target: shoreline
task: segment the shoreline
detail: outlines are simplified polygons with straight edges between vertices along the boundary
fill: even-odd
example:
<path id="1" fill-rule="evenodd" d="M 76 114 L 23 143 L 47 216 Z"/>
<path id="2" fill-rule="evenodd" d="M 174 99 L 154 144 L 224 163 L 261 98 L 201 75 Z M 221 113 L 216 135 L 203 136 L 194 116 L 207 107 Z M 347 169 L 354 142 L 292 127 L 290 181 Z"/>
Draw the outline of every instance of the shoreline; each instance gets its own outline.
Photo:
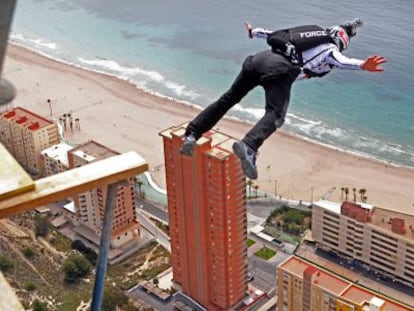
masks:
<path id="1" fill-rule="evenodd" d="M 17 44 L 9 44 L 6 56 L 4 73 L 6 78 L 13 83 L 17 90 L 17 96 L 12 105 L 25 107 L 45 117 L 55 119 L 70 106 L 71 110 L 81 120 L 82 134 L 75 131 L 66 131 L 65 138 L 81 143 L 88 139 L 96 140 L 120 152 L 128 151 L 131 145 L 148 160 L 151 168 L 163 164 L 162 143 L 158 133 L 166 128 L 189 121 L 201 110 L 199 106 L 141 89 L 135 85 L 114 75 L 89 69 L 52 58 Z M 414 181 L 414 168 L 359 154 L 330 145 L 321 143 L 294 133 L 281 130 L 271 136 L 262 147 L 258 159 L 259 178 L 256 182 L 260 190 L 272 193 L 276 191 L 287 198 L 309 201 L 309 188 L 313 191 L 316 199 L 333 187 L 367 188 L 368 202 L 386 208 L 391 208 L 393 204 L 406 206 L 402 209 L 411 212 L 414 201 Z M 219 122 L 216 127 L 232 136 L 238 138 L 250 128 L 251 123 L 231 117 Z M 46 98 L 52 98 L 54 114 L 45 104 Z M 112 128 L 102 128 L 102 121 L 109 124 L 105 115 L 112 121 Z M 397 181 L 394 187 L 387 182 L 385 177 L 390 177 Z M 158 183 L 163 187 L 163 176 L 155 176 Z M 95 117 L 103 110 L 101 119 Z M 282 163 L 275 158 L 283 159 Z"/>
<path id="2" fill-rule="evenodd" d="M 124 78 L 118 75 L 103 71 L 104 70 L 94 69 L 54 57 L 48 54 L 30 47 L 27 47 L 22 44 L 14 42 L 9 42 L 9 45 L 41 56 L 49 60 L 93 73 L 117 79 L 118 80 L 127 83 L 150 96 L 154 96 L 163 100 L 167 100 L 177 104 L 186 106 L 197 109 L 201 111 L 203 107 L 184 100 L 176 99 L 172 97 L 164 95 L 160 93 L 140 87 L 134 83 L 130 82 L 129 78 Z M 357 151 L 348 150 L 341 147 L 324 143 L 308 137 L 292 132 L 285 130 L 283 127 L 277 131 L 284 135 L 289 135 L 297 139 L 320 145 L 323 147 L 342 152 L 369 160 L 377 161 L 387 165 L 414 170 L 414 166 L 410 166 L 379 158 L 373 155 L 364 154 Z M 252 125 L 253 127 L 254 123 L 236 117 L 226 116 L 226 114 L 223 118 L 229 121 L 237 122 Z M 106 61 L 107 59 L 96 56 L 96 57 Z"/>

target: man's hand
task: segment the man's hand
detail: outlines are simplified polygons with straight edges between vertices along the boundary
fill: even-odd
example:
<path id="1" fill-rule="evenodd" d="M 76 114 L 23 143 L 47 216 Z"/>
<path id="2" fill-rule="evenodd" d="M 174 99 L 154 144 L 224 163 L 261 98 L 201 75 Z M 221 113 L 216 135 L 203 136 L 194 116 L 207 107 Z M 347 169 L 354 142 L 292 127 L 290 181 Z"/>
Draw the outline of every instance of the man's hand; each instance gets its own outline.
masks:
<path id="1" fill-rule="evenodd" d="M 387 60 L 385 57 L 381 56 L 373 55 L 375 56 L 368 57 L 365 61 L 361 66 L 362 69 L 365 70 L 372 72 L 380 72 L 385 70 L 381 68 L 380 69 L 380 65 L 387 62 Z"/>
<path id="2" fill-rule="evenodd" d="M 248 33 L 248 37 L 251 39 L 253 38 L 252 34 L 252 30 L 253 28 L 251 24 L 247 22 L 245 22 L 245 27 Z"/>

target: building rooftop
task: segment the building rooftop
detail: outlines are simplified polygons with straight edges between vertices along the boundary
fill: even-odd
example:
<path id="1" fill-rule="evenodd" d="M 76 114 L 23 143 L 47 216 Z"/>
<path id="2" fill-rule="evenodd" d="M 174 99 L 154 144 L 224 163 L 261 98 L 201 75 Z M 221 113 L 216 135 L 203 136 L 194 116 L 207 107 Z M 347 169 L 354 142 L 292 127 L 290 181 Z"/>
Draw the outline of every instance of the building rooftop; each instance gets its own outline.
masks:
<path id="1" fill-rule="evenodd" d="M 116 155 L 120 154 L 119 153 L 111 149 L 92 140 L 91 140 L 70 150 L 69 152 L 78 157 L 82 158 L 86 160 L 84 161 L 91 162 L 97 159 L 103 159 Z"/>
<path id="2" fill-rule="evenodd" d="M 292 256 L 286 261 L 281 265 L 282 268 L 295 275 L 302 278 L 305 271 L 310 274 L 312 274 L 312 282 L 325 290 L 335 294 L 335 295 L 339 295 L 349 286 L 349 282 L 341 279 L 331 274 L 326 272 L 307 262 L 296 257 Z M 308 268 L 313 268 L 312 271 Z"/>
<path id="3" fill-rule="evenodd" d="M 371 215 L 371 219 L 370 223 L 384 230 L 388 231 L 393 232 L 410 240 L 414 242 L 414 215 L 410 215 L 396 212 L 381 208 L 376 207 Z M 399 225 L 395 223 L 399 220 Z M 392 227 L 394 222 L 394 228 Z"/>
<path id="4" fill-rule="evenodd" d="M 233 153 L 232 148 L 233 143 L 237 140 L 231 137 L 220 132 L 218 132 L 214 130 L 210 130 L 209 132 L 205 133 L 205 137 L 211 139 L 211 143 L 212 147 L 207 153 L 209 155 L 218 159 L 224 159 L 228 157 Z"/>
<path id="5" fill-rule="evenodd" d="M 379 310 L 385 311 L 406 311 L 410 309 L 394 302 L 388 299 L 382 298 L 377 297 L 371 292 L 360 287 L 355 285 L 351 285 L 347 290 L 342 293 L 342 295 L 340 296 L 361 306 L 369 305 L 378 306 L 379 303 L 383 308 Z"/>
<path id="6" fill-rule="evenodd" d="M 46 156 L 60 162 L 64 165 L 68 167 L 68 161 L 67 152 L 75 147 L 69 145 L 65 143 L 60 143 L 56 145 L 55 145 L 43 150 L 41 153 Z"/>
<path id="7" fill-rule="evenodd" d="M 370 211 L 369 216 L 369 220 L 366 222 L 382 229 L 404 237 L 410 240 L 414 240 L 414 214 L 407 214 L 383 208 L 375 207 L 369 204 L 357 202 L 356 204 L 361 206 L 361 207 Z M 343 203 L 336 202 L 325 200 L 320 200 L 314 203 L 314 204 L 326 210 L 337 214 L 341 214 L 341 207 Z"/>
<path id="8" fill-rule="evenodd" d="M 218 159 L 224 159 L 233 153 L 232 146 L 236 139 L 217 130 L 213 129 L 204 134 L 196 141 L 197 145 L 202 145 L 210 141 L 212 148 L 206 153 L 209 155 L 214 157 Z M 160 136 L 171 138 L 174 136 L 178 136 L 180 137 L 185 135 L 185 131 L 188 124 L 188 122 L 180 125 L 171 127 L 159 133 Z"/>
<path id="9" fill-rule="evenodd" d="M 21 107 L 17 107 L 13 109 L 2 113 L 0 115 L 5 118 L 10 120 L 14 120 L 15 122 L 23 125 L 28 126 L 33 130 L 39 129 L 50 125 L 54 123 L 54 122 L 41 116 L 36 114 Z"/>
<path id="10" fill-rule="evenodd" d="M 334 213 L 341 214 L 341 207 L 344 202 L 345 204 L 345 201 L 341 203 L 322 199 L 321 200 L 314 202 L 314 204 L 323 208 Z M 373 205 L 365 203 L 360 202 L 356 202 L 356 204 L 367 210 L 371 210 L 373 209 Z"/>
<path id="11" fill-rule="evenodd" d="M 314 285 L 316 285 L 325 290 L 335 294 L 337 297 L 341 297 L 353 303 L 361 306 L 382 304 L 384 307 L 383 311 L 404 311 L 411 310 L 406 306 L 404 306 L 386 297 L 380 296 L 368 289 L 365 289 L 357 285 L 323 269 L 296 256 L 291 256 L 280 265 L 281 268 L 296 276 L 303 278 L 304 273 L 312 275 L 311 279 Z"/>

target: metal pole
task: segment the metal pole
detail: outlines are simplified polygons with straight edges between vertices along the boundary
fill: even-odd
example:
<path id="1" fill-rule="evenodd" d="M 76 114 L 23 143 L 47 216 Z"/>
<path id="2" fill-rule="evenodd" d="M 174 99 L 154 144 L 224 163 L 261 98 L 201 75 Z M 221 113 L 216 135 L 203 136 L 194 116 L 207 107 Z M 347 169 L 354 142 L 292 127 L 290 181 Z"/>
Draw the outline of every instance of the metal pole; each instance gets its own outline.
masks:
<path id="1" fill-rule="evenodd" d="M 313 187 L 311 187 L 311 205 L 313 202 Z"/>
<path id="2" fill-rule="evenodd" d="M 105 283 L 105 277 L 106 273 L 110 241 L 112 225 L 113 216 L 116 203 L 116 194 L 119 186 L 124 186 L 128 185 L 128 181 L 121 181 L 108 186 L 107 194 L 105 211 L 99 251 L 97 264 L 96 269 L 96 275 L 93 294 L 91 307 L 91 311 L 100 311 L 101 309 Z"/>
<path id="3" fill-rule="evenodd" d="M 2 73 L 4 58 L 6 51 L 7 44 L 9 31 L 11 26 L 16 0 L 2 0 L 0 7 L 0 73 Z M 5 79 L 1 78 L 0 83 L 0 105 L 6 104 L 13 100 L 15 93 L 14 87 Z"/>
<path id="4" fill-rule="evenodd" d="M 277 178 L 275 181 L 275 198 L 277 198 Z"/>

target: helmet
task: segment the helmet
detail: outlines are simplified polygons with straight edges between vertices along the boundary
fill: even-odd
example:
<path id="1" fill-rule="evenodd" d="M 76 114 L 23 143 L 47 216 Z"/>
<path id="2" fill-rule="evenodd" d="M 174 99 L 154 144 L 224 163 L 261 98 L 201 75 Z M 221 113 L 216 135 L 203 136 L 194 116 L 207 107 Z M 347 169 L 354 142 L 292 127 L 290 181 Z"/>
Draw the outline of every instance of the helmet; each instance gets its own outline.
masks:
<path id="1" fill-rule="evenodd" d="M 361 19 L 357 18 L 354 19 L 350 21 L 348 21 L 343 25 L 339 25 L 345 29 L 350 38 L 356 35 L 356 28 L 360 27 L 363 25 L 363 21 Z"/>
<path id="2" fill-rule="evenodd" d="M 359 18 L 355 18 L 354 20 L 348 21 L 343 25 L 336 26 L 329 28 L 328 27 L 328 32 L 332 38 L 332 39 L 341 51 L 347 49 L 350 39 L 356 35 L 356 28 L 360 27 L 363 25 L 363 21 Z"/>
<path id="3" fill-rule="evenodd" d="M 329 34 L 331 35 L 332 39 L 334 42 L 338 47 L 340 51 L 347 49 L 350 39 L 350 38 L 346 30 L 341 26 L 335 26 L 329 29 Z"/>

